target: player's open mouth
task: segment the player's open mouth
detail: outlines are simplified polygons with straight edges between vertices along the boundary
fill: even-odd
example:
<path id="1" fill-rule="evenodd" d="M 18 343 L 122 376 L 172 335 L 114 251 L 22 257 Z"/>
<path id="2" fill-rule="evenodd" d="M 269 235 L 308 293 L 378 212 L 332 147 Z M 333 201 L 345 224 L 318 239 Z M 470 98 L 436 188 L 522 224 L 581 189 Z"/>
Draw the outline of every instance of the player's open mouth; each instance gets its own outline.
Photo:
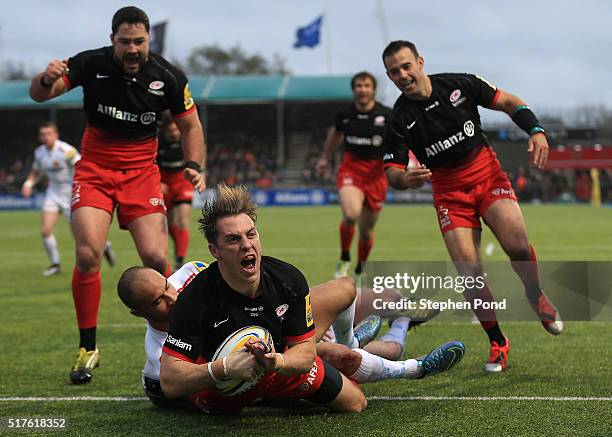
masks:
<path id="1" fill-rule="evenodd" d="M 249 273 L 253 273 L 255 270 L 256 263 L 256 259 L 255 255 L 248 255 L 243 258 L 241 262 L 241 266 L 245 271 Z"/>
<path id="2" fill-rule="evenodd" d="M 408 80 L 400 82 L 400 85 L 405 88 L 409 88 L 414 82 L 414 80 Z"/>

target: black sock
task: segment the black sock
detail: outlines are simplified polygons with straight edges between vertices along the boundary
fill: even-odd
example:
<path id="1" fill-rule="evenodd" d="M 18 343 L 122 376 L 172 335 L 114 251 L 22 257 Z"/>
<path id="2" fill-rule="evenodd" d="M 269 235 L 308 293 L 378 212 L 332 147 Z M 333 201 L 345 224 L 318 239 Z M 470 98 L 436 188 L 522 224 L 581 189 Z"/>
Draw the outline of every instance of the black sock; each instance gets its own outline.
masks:
<path id="1" fill-rule="evenodd" d="M 95 350 L 96 346 L 96 327 L 92 327 L 94 328 L 79 329 L 80 333 L 80 342 L 79 347 L 84 347 L 88 351 Z"/>
<path id="2" fill-rule="evenodd" d="M 348 251 L 342 251 L 341 254 L 341 258 L 340 256 L 341 261 L 350 261 L 350 252 Z"/>
<path id="3" fill-rule="evenodd" d="M 506 345 L 505 344 L 505 338 L 500 328 L 498 323 L 494 323 L 496 324 L 494 326 L 490 328 L 485 330 L 488 336 L 491 343 L 494 341 L 500 346 Z"/>
<path id="4" fill-rule="evenodd" d="M 175 259 L 175 264 L 177 267 L 181 267 L 184 263 L 184 259 L 185 258 L 176 256 Z"/>
<path id="5" fill-rule="evenodd" d="M 355 274 L 358 275 L 362 273 L 362 263 L 360 262 L 358 262 L 356 267 L 355 270 Z"/>

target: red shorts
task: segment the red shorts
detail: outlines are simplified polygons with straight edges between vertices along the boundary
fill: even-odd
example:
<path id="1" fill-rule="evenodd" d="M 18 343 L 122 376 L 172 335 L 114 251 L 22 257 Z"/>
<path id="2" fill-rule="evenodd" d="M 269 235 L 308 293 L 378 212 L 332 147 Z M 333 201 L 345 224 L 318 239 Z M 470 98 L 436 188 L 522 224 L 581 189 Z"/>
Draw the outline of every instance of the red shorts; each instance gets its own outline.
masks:
<path id="1" fill-rule="evenodd" d="M 459 227 L 481 229 L 480 219 L 488 208 L 497 200 L 506 198 L 517 201 L 513 188 L 505 172 L 500 168 L 498 172 L 466 189 L 453 191 L 434 192 L 434 208 L 436 208 L 439 226 L 443 233 Z"/>
<path id="2" fill-rule="evenodd" d="M 88 160 L 81 159 L 76 165 L 74 177 L 71 207 L 72 211 L 84 206 L 95 207 L 106 211 L 112 216 L 116 206 L 119 224 L 121 229 L 127 229 L 127 225 L 136 218 L 154 213 L 167 213 L 161 191 L 161 181 L 158 167 L 152 163 L 146 167 L 123 170 L 112 169 L 100 166 Z"/>
<path id="3" fill-rule="evenodd" d="M 174 206 L 181 203 L 192 203 L 194 189 L 191 183 L 184 178 L 183 171 L 168 171 L 160 170 L 161 176 L 161 181 L 166 187 L 163 195 L 164 197 L 166 208 L 170 209 Z"/>
<path id="4" fill-rule="evenodd" d="M 203 390 L 188 397 L 189 401 L 200 411 L 214 414 L 236 412 L 253 402 L 260 399 L 285 398 L 307 398 L 314 395 L 321 386 L 325 377 L 325 367 L 321 358 L 317 356 L 314 364 L 309 373 L 293 376 L 282 375 L 274 372 L 268 373 L 252 388 L 246 392 L 235 396 L 222 395 L 213 389 Z"/>
<path id="5" fill-rule="evenodd" d="M 366 160 L 357 158 L 347 152 L 346 151 L 337 176 L 337 186 L 338 190 L 345 186 L 354 186 L 364 193 L 364 203 L 372 212 L 379 212 L 382 208 L 386 197 L 387 187 L 387 181 L 381 160 Z"/>

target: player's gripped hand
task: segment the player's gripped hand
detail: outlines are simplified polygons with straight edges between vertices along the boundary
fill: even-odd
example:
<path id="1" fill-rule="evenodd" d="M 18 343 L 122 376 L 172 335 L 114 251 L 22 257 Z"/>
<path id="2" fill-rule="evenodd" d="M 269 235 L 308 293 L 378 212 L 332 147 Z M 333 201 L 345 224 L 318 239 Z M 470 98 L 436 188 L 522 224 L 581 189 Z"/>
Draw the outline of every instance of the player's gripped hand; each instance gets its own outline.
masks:
<path id="1" fill-rule="evenodd" d="M 253 354 L 245 348 L 240 349 L 227 355 L 226 364 L 228 377 L 235 379 L 253 381 L 259 373 L 264 369 L 257 361 Z"/>
<path id="2" fill-rule="evenodd" d="M 426 168 L 424 164 L 420 164 L 418 167 L 406 169 L 402 176 L 403 180 L 403 185 L 407 188 L 419 188 L 423 186 L 425 182 L 429 181 L 431 178 L 431 169 Z"/>
<path id="3" fill-rule="evenodd" d="M 43 74 L 43 79 L 45 83 L 51 85 L 58 79 L 63 76 L 67 74 L 68 68 L 67 61 L 53 60 L 48 65 Z"/>
<path id="4" fill-rule="evenodd" d="M 543 169 L 548 159 L 549 147 L 545 134 L 542 132 L 538 132 L 533 135 L 529 138 L 528 145 L 528 151 L 531 155 L 533 165 L 541 169 Z"/>
<path id="5" fill-rule="evenodd" d="M 205 173 L 196 171 L 195 169 L 189 168 L 184 168 L 184 175 L 185 179 L 191 183 L 195 190 L 199 192 L 203 192 L 206 187 L 206 182 Z"/>
<path id="6" fill-rule="evenodd" d="M 264 341 L 260 339 L 249 339 L 245 344 L 245 348 L 250 351 L 259 363 L 263 366 L 266 371 L 272 371 L 278 368 L 277 364 L 277 360 L 274 347 L 272 343 Z"/>
<path id="7" fill-rule="evenodd" d="M 322 157 L 317 160 L 317 161 L 315 165 L 315 170 L 316 174 L 320 176 L 324 173 L 327 168 L 328 164 L 328 160 L 323 157 Z"/>

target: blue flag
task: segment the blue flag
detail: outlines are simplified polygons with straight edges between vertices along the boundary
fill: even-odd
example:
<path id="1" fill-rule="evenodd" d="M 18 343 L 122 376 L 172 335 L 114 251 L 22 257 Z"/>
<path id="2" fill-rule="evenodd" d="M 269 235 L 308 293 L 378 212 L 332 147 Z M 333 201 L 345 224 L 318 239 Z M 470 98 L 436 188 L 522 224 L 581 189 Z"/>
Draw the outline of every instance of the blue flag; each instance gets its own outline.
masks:
<path id="1" fill-rule="evenodd" d="M 294 48 L 307 47 L 311 48 L 317 46 L 320 41 L 320 34 L 323 17 L 323 14 L 317 18 L 311 23 L 304 27 L 298 28 L 296 33 L 297 39 L 293 46 Z"/>

